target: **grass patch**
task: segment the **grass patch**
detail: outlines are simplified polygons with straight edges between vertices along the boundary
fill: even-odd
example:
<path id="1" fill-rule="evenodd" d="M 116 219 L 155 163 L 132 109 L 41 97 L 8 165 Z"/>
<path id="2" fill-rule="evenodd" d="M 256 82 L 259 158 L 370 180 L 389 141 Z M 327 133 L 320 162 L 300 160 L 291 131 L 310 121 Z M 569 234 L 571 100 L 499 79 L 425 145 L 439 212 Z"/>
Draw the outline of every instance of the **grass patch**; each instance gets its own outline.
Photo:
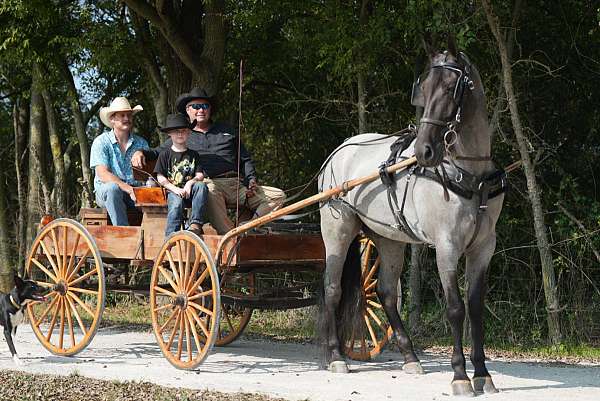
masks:
<path id="1" fill-rule="evenodd" d="M 272 398 L 264 395 L 244 393 L 224 393 L 204 390 L 200 391 L 165 387 L 145 382 L 130 382 L 108 381 L 86 378 L 76 374 L 65 376 L 60 376 L 24 373 L 15 371 L 0 370 L 0 400 L 29 401 L 168 401 L 285 401 L 280 398 Z"/>

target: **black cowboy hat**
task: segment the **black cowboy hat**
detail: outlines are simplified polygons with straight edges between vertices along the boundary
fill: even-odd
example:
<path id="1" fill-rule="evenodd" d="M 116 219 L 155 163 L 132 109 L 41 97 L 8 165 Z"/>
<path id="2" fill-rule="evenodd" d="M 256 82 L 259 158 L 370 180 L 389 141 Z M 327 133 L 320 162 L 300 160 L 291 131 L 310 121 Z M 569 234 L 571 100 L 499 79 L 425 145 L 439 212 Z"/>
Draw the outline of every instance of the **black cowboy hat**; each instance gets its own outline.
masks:
<path id="1" fill-rule="evenodd" d="M 191 101 L 197 99 L 204 99 L 210 102 L 213 100 L 203 88 L 193 88 L 189 93 L 185 93 L 179 96 L 176 100 L 176 110 L 185 115 L 186 113 L 186 105 Z"/>
<path id="2" fill-rule="evenodd" d="M 163 127 L 159 127 L 162 132 L 168 132 L 176 129 L 180 129 L 185 128 L 192 129 L 196 124 L 196 120 L 190 123 L 187 117 L 181 114 L 177 113 L 178 114 L 169 114 L 166 119 L 165 125 Z"/>

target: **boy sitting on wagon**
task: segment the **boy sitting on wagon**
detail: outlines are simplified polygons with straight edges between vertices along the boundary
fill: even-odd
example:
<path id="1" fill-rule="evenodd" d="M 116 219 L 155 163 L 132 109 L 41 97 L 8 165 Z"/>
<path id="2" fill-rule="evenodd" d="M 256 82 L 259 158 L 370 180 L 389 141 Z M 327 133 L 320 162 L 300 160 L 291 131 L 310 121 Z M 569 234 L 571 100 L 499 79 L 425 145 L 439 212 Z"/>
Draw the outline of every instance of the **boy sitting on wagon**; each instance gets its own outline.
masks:
<path id="1" fill-rule="evenodd" d="M 160 129 L 169 135 L 172 141 L 172 145 L 162 150 L 159 155 L 154 170 L 161 185 L 168 190 L 167 200 L 168 210 L 166 236 L 180 229 L 183 222 L 183 212 L 184 206 L 191 206 L 191 216 L 189 220 L 187 229 L 199 235 L 202 234 L 202 228 L 208 192 L 208 188 L 203 181 L 204 176 L 199 154 L 187 147 L 187 142 L 194 124 L 190 124 L 187 118 L 180 114 L 171 114 L 167 117 L 165 126 Z"/>

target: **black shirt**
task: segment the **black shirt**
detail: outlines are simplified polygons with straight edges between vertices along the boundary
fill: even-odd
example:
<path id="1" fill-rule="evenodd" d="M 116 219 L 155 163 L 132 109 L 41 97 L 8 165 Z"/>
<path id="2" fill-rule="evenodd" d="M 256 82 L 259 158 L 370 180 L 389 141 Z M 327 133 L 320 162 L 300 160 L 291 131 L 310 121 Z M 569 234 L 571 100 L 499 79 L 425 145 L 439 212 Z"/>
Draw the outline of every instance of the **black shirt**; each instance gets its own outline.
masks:
<path id="1" fill-rule="evenodd" d="M 154 169 L 154 172 L 164 176 L 174 185 L 183 188 L 186 182 L 195 177 L 195 174 L 203 171 L 200 162 L 200 157 L 198 153 L 190 149 L 188 149 L 183 152 L 178 152 L 174 151 L 169 147 L 161 151 Z"/>
<path id="2" fill-rule="evenodd" d="M 232 127 L 224 123 L 214 123 L 206 133 L 196 131 L 192 131 L 187 143 L 188 148 L 195 151 L 199 154 L 202 161 L 202 167 L 207 177 L 214 178 L 222 174 L 230 172 L 237 173 L 237 166 L 238 134 Z M 242 143 L 240 149 L 240 162 L 241 166 L 240 170 L 246 185 L 250 179 L 256 179 L 256 172 L 252 161 L 250 155 Z M 144 151 L 145 156 L 150 160 L 155 160 L 160 151 L 171 146 L 172 142 L 169 137 L 163 144 L 156 148 Z"/>

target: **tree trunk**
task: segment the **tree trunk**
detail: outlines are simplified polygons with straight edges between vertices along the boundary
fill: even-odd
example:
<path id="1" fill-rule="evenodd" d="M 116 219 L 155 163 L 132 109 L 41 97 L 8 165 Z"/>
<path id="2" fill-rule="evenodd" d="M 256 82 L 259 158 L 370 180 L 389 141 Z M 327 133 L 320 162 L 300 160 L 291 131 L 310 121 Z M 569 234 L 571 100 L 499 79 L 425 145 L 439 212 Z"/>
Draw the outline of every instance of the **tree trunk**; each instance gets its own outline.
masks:
<path id="1" fill-rule="evenodd" d="M 93 192 L 93 185 L 92 174 L 90 166 L 90 149 L 86 133 L 86 125 L 79 101 L 79 97 L 76 88 L 73 77 L 68 65 L 65 60 L 61 60 L 58 66 L 64 79 L 67 84 L 67 92 L 71 106 L 77 139 L 78 139 L 81 160 L 83 193 L 82 202 L 83 207 L 90 207 Z"/>
<path id="2" fill-rule="evenodd" d="M 409 279 L 409 291 L 410 295 L 409 314 L 409 326 L 411 334 L 414 335 L 419 332 L 421 311 L 421 279 L 422 263 L 423 245 L 419 244 L 411 244 L 410 247 L 411 251 Z"/>
<path id="3" fill-rule="evenodd" d="M 522 127 L 517 105 L 517 98 L 513 88 L 511 67 L 507 49 L 500 31 L 498 20 L 491 5 L 489 0 L 482 0 L 489 26 L 496 40 L 501 58 L 505 91 L 507 95 L 511 118 L 526 178 L 529 196 L 533 212 L 535 234 L 540 255 L 542 270 L 542 275 L 547 309 L 548 335 L 553 344 L 559 343 L 562 339 L 560 326 L 559 305 L 558 294 L 550 246 L 547 236 L 547 229 L 544 222 L 543 209 L 533 164 L 529 156 L 526 139 Z"/>
<path id="4" fill-rule="evenodd" d="M 40 170 L 41 166 L 40 157 L 42 153 L 42 136 L 44 120 L 44 104 L 40 89 L 40 76 L 34 72 L 32 78 L 31 94 L 30 113 L 30 133 L 29 146 L 30 152 L 28 172 L 29 182 L 28 187 L 26 249 L 29 249 L 31 243 L 37 232 L 37 225 L 40 220 L 41 213 L 40 184 Z"/>
<path id="5" fill-rule="evenodd" d="M 17 258 L 16 262 L 17 264 L 16 269 L 21 272 L 24 267 L 24 260 L 26 252 L 26 242 L 27 197 L 26 185 L 27 177 L 23 167 L 26 162 L 27 153 L 28 111 L 29 104 L 23 98 L 18 98 L 13 107 L 13 124 L 15 143 L 15 152 L 14 156 L 15 164 L 15 170 L 18 205 L 16 233 L 15 231 L 16 240 Z"/>
<path id="6" fill-rule="evenodd" d="M 136 42 L 141 50 L 141 56 L 144 61 L 144 68 L 151 79 L 151 83 L 148 85 L 153 101 L 157 126 L 162 126 L 165 122 L 169 109 L 169 93 L 164 79 L 161 73 L 154 50 L 151 44 L 152 40 L 150 31 L 145 20 L 132 11 L 132 22 L 136 35 Z M 158 129 L 155 130 L 158 135 L 162 144 L 167 136 Z"/>
<path id="7" fill-rule="evenodd" d="M 7 193 L 4 173 L 0 175 L 0 292 L 8 293 L 14 284 L 12 279 L 14 262 L 10 251 L 10 238 L 12 237 L 12 233 L 9 227 L 7 215 L 8 214 L 7 199 Z"/>
<path id="8" fill-rule="evenodd" d="M 367 107 L 367 88 L 366 75 L 361 65 L 358 65 L 359 70 L 357 74 L 357 98 L 358 120 L 359 126 L 358 133 L 361 134 L 368 132 Z M 370 6 L 371 0 L 362 0 L 359 18 L 360 30 L 366 30 L 367 28 L 368 19 L 372 11 L 371 4 Z"/>
<path id="9" fill-rule="evenodd" d="M 492 128 L 492 137 L 495 137 L 498 131 L 500 131 L 500 118 L 503 111 L 506 107 L 506 99 L 504 85 L 503 75 L 501 71 L 497 89 L 497 96 L 495 105 L 490 123 L 490 127 Z M 509 61 L 511 61 L 513 57 L 515 38 L 515 33 L 517 28 L 517 24 L 522 8 L 522 0 L 515 0 L 512 16 L 512 27 L 506 36 L 507 56 Z"/>
<path id="10" fill-rule="evenodd" d="M 51 94 L 47 88 L 42 88 L 42 95 L 44 102 L 52 157 L 54 168 L 55 179 L 52 191 L 52 197 L 54 205 L 54 211 L 57 216 L 66 216 L 66 189 L 65 170 L 63 154 L 60 139 L 58 133 L 58 126 L 52 100 Z"/>

